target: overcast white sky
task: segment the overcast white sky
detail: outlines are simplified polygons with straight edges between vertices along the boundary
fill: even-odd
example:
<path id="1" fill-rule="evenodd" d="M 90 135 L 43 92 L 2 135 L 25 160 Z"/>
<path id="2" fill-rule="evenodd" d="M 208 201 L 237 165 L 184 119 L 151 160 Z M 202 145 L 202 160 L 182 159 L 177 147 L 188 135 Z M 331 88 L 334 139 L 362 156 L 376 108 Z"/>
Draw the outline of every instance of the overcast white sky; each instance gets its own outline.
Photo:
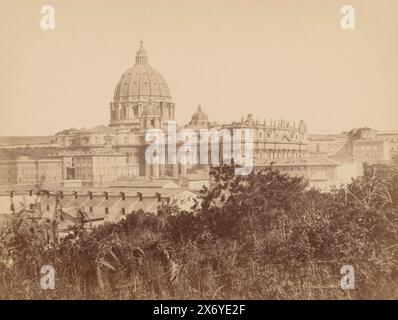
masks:
<path id="1" fill-rule="evenodd" d="M 332 0 L 300 0 L 156 1 L 102 1 L 84 0 L 40 1 L 0 0 L 0 135 L 50 135 L 67 128 L 91 127 L 100 124 L 109 124 L 109 104 L 112 99 L 115 85 L 125 70 L 133 65 L 135 54 L 142 39 L 149 56 L 149 63 L 162 74 L 168 83 L 176 106 L 176 114 L 179 124 L 188 123 L 199 102 L 212 121 L 225 122 L 236 120 L 250 112 L 260 119 L 278 119 L 305 120 L 309 131 L 315 133 L 338 132 L 360 126 L 368 126 L 381 130 L 398 128 L 398 1 L 378 0 L 346 1 Z M 344 32 L 340 27 L 340 8 L 346 4 L 354 5 L 356 12 L 356 30 Z M 55 5 L 56 30 L 44 31 L 40 28 L 40 7 L 45 4 Z"/>

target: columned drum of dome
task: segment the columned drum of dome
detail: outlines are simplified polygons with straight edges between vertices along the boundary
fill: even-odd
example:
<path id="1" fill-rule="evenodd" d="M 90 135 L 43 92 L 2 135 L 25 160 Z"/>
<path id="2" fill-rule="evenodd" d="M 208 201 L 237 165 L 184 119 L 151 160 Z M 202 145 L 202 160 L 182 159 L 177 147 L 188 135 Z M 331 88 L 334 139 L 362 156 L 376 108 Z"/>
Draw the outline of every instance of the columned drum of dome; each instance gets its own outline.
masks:
<path id="1" fill-rule="evenodd" d="M 202 111 L 202 109 L 200 105 L 198 105 L 197 112 L 194 113 L 189 124 L 190 126 L 195 127 L 200 127 L 207 128 L 209 124 L 209 122 L 208 117 L 206 113 Z"/>
<path id="2" fill-rule="evenodd" d="M 172 101 L 168 85 L 160 73 L 149 65 L 147 51 L 143 48 L 143 44 L 141 40 L 140 47 L 136 54 L 135 65 L 127 70 L 122 76 L 115 88 L 113 101 L 110 105 L 110 126 L 126 126 L 138 129 L 146 129 L 160 127 L 168 120 L 174 120 L 174 104 Z"/>

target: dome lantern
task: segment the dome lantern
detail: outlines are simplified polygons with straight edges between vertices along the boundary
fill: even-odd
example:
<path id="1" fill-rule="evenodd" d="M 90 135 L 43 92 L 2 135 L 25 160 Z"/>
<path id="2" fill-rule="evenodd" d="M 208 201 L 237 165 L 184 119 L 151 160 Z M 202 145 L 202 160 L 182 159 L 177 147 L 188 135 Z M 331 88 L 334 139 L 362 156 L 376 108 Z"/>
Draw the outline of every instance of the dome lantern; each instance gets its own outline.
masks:
<path id="1" fill-rule="evenodd" d="M 141 39 L 140 43 L 140 47 L 136 54 L 136 65 L 147 65 L 148 63 L 148 56 L 146 51 L 143 47 L 143 42 Z"/>

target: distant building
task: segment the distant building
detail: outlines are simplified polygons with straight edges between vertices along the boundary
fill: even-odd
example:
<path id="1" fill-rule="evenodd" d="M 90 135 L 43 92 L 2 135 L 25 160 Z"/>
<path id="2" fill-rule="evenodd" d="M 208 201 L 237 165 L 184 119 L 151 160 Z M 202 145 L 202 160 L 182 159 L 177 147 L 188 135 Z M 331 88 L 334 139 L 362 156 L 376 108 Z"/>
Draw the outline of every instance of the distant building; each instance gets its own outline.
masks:
<path id="1" fill-rule="evenodd" d="M 377 138 L 377 131 L 369 128 L 358 128 L 352 130 L 347 133 L 348 140 L 337 153 L 330 155 L 331 158 L 341 162 L 345 162 L 355 160 L 358 164 L 358 172 L 361 172 L 364 163 L 368 164 L 387 163 L 391 161 L 389 144 L 388 141 Z"/>
<path id="2" fill-rule="evenodd" d="M 398 130 L 391 130 L 389 131 L 380 131 L 376 134 L 378 138 L 382 140 L 387 141 L 390 147 L 390 154 L 392 157 L 398 155 Z"/>
<path id="3" fill-rule="evenodd" d="M 5 149 L 24 148 L 28 147 L 32 148 L 37 147 L 59 147 L 54 136 L 5 136 L 1 137 L 0 135 L 0 149 Z"/>
<path id="4" fill-rule="evenodd" d="M 396 136 L 394 132 L 384 133 L 380 133 L 370 128 L 356 128 L 346 133 L 330 135 L 309 135 L 309 148 L 311 156 L 326 156 L 341 163 L 349 163 L 353 161 L 357 161 L 358 174 L 361 174 L 363 163 L 372 164 L 385 164 L 391 162 L 391 152 L 395 152 L 395 142 L 398 147 L 398 133 Z M 394 146 L 389 145 L 392 142 Z"/>
<path id="5" fill-rule="evenodd" d="M 0 160 L 0 184 L 26 184 L 49 183 L 60 183 L 62 180 L 62 161 L 55 159 L 31 159 L 27 157 L 20 157 L 15 160 Z"/>
<path id="6" fill-rule="evenodd" d="M 128 177 L 134 175 L 135 166 L 128 163 L 126 155 L 123 153 L 103 150 L 86 152 L 78 151 L 65 152 L 50 156 L 51 158 L 58 159 L 62 162 L 62 179 L 67 185 L 70 180 L 72 182 L 78 180 L 82 182 L 82 185 L 91 186 L 104 186 L 122 177 Z"/>
<path id="7" fill-rule="evenodd" d="M 110 191 L 102 191 L 105 189 L 95 187 L 90 189 L 84 188 L 78 188 L 74 191 L 66 188 L 51 191 L 47 193 L 23 192 L 9 196 L 0 196 L 0 215 L 8 216 L 13 211 L 21 212 L 22 210 L 28 213 L 31 218 L 54 221 L 58 221 L 58 230 L 61 235 L 67 235 L 70 227 L 78 223 L 84 223 L 85 228 L 90 230 L 99 225 L 106 223 L 116 223 L 124 219 L 130 214 L 141 211 L 147 213 L 157 214 L 163 206 L 175 206 L 184 211 L 191 211 L 196 207 L 200 206 L 201 200 L 198 194 L 182 188 L 177 188 L 163 189 L 155 188 L 148 190 L 143 190 L 139 188 L 127 188 L 117 189 Z M 57 193 L 58 203 L 55 196 Z"/>
<path id="8" fill-rule="evenodd" d="M 254 163 L 254 170 L 269 169 L 275 169 L 282 173 L 294 176 L 302 177 L 308 181 L 310 188 L 314 188 L 324 192 L 330 191 L 332 188 L 341 186 L 351 182 L 351 179 L 357 177 L 357 165 L 355 162 L 347 163 L 339 163 L 331 159 L 324 157 L 311 157 L 304 159 L 290 159 L 268 160 L 256 159 Z"/>
<path id="9" fill-rule="evenodd" d="M 327 156 L 335 154 L 339 152 L 348 141 L 348 137 L 347 133 L 342 133 L 340 134 L 308 134 L 308 150 L 310 155 L 320 155 Z"/>

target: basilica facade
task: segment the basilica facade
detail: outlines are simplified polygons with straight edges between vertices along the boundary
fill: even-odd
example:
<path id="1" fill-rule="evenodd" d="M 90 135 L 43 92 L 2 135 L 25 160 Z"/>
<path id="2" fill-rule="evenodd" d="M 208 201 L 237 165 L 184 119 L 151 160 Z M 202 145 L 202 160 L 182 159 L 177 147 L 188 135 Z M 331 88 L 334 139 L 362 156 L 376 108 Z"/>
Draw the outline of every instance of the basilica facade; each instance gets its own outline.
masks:
<path id="1" fill-rule="evenodd" d="M 150 65 L 147 53 L 141 41 L 140 47 L 136 54 L 135 64 L 122 75 L 114 91 L 114 97 L 109 107 L 110 121 L 108 126 L 101 125 L 88 129 L 70 129 L 62 131 L 56 134 L 56 144 L 65 158 L 69 152 L 69 159 L 64 163 L 74 163 L 72 154 L 103 155 L 114 153 L 125 154 L 126 170 L 122 170 L 128 177 L 141 176 L 154 177 L 183 175 L 187 173 L 187 166 L 178 164 L 148 165 L 145 161 L 145 151 L 149 144 L 145 139 L 145 135 L 148 129 L 156 128 L 166 130 L 168 122 L 175 120 L 175 105 L 172 99 L 169 87 L 162 75 Z M 239 121 L 226 124 L 211 122 L 200 106 L 193 115 L 191 121 L 181 128 L 190 128 L 198 132 L 202 129 L 230 130 L 232 133 L 234 129 L 252 129 L 254 147 L 253 154 L 254 158 L 273 159 L 305 158 L 307 154 L 307 131 L 305 123 L 301 121 L 297 123 L 284 120 L 257 120 L 250 114 Z M 73 168 L 64 168 L 73 179 Z"/>

